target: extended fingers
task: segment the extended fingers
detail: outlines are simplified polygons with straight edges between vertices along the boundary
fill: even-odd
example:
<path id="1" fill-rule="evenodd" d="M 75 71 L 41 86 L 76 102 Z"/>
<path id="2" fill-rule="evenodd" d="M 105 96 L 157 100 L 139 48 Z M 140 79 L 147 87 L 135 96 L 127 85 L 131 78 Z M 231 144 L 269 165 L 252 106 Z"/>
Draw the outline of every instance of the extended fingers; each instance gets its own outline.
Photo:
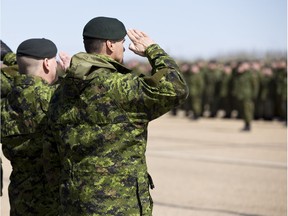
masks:
<path id="1" fill-rule="evenodd" d="M 145 51 L 147 48 L 149 46 L 154 43 L 149 36 L 147 36 L 144 32 L 134 29 L 129 29 L 127 32 L 127 34 L 130 39 L 132 43 L 130 44 L 129 49 L 133 51 L 135 53 L 141 56 L 143 56 L 145 55 Z"/>
<path id="2" fill-rule="evenodd" d="M 144 32 L 134 29 L 129 29 L 127 32 L 129 37 L 132 41 L 134 40 L 138 40 L 143 37 L 147 37 L 147 36 Z"/>

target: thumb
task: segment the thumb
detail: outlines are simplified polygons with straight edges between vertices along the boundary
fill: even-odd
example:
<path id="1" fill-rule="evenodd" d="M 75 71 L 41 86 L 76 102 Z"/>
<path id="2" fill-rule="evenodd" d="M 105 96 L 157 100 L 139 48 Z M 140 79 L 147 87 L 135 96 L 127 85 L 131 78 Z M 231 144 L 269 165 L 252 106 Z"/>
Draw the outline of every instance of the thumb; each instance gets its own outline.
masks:
<path id="1" fill-rule="evenodd" d="M 131 51 L 135 51 L 135 45 L 132 43 L 130 43 L 129 48 Z"/>

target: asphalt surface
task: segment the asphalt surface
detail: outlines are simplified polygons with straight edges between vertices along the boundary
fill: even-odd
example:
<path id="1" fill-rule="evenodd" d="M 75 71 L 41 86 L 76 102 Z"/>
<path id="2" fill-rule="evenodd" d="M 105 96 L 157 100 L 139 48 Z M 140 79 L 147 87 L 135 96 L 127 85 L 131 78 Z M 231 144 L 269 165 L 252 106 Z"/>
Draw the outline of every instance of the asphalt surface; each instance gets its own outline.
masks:
<path id="1" fill-rule="evenodd" d="M 287 128 L 281 123 L 277 121 L 268 122 L 262 121 L 253 121 L 251 132 L 240 132 L 244 122 L 236 119 L 224 120 L 219 118 L 213 119 L 206 118 L 195 121 L 186 118 L 181 112 L 176 118 L 168 114 L 151 122 L 149 126 L 147 154 L 147 162 L 149 171 L 154 181 L 155 187 L 151 192 L 154 203 L 153 216 L 287 216 Z M 1 200 L 1 216 L 9 215 L 9 203 L 7 193 L 7 189 L 11 167 L 8 161 L 4 157 L 3 161 L 4 175 L 4 194 Z"/>

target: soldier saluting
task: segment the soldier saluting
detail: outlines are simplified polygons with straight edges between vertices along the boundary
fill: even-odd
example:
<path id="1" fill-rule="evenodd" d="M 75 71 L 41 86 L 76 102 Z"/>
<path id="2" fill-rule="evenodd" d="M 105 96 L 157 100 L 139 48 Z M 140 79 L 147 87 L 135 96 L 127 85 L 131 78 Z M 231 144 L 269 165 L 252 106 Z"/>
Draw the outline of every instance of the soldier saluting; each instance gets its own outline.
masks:
<path id="1" fill-rule="evenodd" d="M 63 211 L 61 215 L 152 215 L 153 203 L 149 191 L 149 186 L 154 187 L 147 169 L 145 154 L 147 142 L 147 124 L 185 101 L 188 93 L 188 89 L 176 63 L 170 56 L 145 33 L 134 29 L 126 31 L 125 26 L 118 19 L 106 17 L 95 17 L 85 25 L 83 32 L 84 44 L 86 53 L 81 52 L 72 57 L 71 65 L 62 85 L 56 91 L 52 99 L 48 115 L 52 134 L 57 144 L 61 162 L 61 175 L 60 198 Z M 133 73 L 123 65 L 124 44 L 126 33 L 131 40 L 130 49 L 138 55 L 147 57 L 153 69 L 150 77 Z"/>

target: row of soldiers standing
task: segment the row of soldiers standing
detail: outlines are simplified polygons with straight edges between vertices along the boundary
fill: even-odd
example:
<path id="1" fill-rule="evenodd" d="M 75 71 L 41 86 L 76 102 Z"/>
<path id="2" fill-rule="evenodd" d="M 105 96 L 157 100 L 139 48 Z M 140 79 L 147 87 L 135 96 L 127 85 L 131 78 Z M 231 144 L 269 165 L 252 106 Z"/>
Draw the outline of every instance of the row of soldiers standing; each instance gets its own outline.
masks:
<path id="1" fill-rule="evenodd" d="M 190 94 L 184 105 L 180 108 L 185 110 L 186 116 L 192 119 L 197 119 L 202 116 L 208 116 L 212 118 L 218 115 L 220 110 L 224 112 L 223 118 L 231 118 L 233 111 L 237 111 L 237 118 L 242 118 L 245 122 L 243 130 L 247 131 L 251 130 L 251 121 L 255 119 L 273 120 L 275 118 L 286 122 L 287 116 L 287 61 L 284 59 L 278 59 L 269 62 L 259 61 L 232 61 L 225 63 L 214 61 L 205 62 L 199 61 L 191 63 L 185 62 L 181 63 L 180 66 L 190 90 Z M 173 114 L 176 115 L 177 110 L 173 110 Z"/>

